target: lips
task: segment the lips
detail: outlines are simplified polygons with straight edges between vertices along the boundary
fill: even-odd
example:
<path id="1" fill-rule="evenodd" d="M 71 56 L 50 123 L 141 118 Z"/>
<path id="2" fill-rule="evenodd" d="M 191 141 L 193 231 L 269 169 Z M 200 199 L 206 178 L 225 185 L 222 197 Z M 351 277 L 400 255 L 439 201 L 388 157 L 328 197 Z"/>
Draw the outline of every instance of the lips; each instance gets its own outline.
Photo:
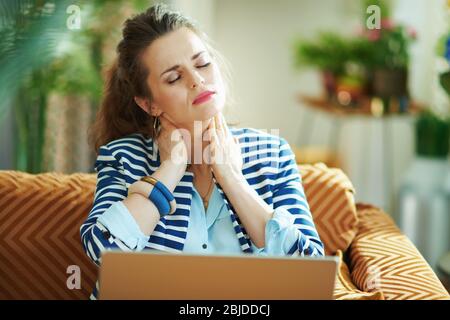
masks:
<path id="1" fill-rule="evenodd" d="M 210 99 L 210 97 L 216 92 L 210 91 L 205 91 L 201 93 L 194 99 L 193 104 L 199 104 L 206 101 Z"/>

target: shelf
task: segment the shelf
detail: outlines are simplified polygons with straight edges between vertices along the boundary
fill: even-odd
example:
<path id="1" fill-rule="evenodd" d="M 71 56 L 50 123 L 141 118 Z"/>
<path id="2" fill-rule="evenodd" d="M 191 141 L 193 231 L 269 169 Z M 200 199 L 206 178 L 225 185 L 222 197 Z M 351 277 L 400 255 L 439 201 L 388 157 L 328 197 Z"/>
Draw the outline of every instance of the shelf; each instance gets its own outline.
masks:
<path id="1" fill-rule="evenodd" d="M 374 97 L 367 97 L 361 98 L 359 104 L 356 106 L 345 106 L 335 101 L 331 101 L 324 97 L 313 97 L 301 95 L 298 98 L 301 103 L 312 109 L 330 114 L 336 116 L 355 116 L 378 117 L 395 116 L 416 115 L 425 108 L 413 102 L 409 102 L 405 112 L 398 112 L 400 103 L 398 99 L 391 99 L 390 104 L 390 109 L 394 112 L 384 113 L 383 102 L 380 98 Z"/>

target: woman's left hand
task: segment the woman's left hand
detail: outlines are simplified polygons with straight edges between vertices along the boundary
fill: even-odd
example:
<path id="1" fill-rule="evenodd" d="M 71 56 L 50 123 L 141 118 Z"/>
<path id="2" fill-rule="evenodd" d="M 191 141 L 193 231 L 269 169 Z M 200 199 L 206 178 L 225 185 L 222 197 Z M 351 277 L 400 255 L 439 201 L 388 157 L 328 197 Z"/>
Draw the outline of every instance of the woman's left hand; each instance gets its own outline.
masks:
<path id="1" fill-rule="evenodd" d="M 228 127 L 222 114 L 218 113 L 211 122 L 208 131 L 211 139 L 210 144 L 211 168 L 218 183 L 219 183 L 254 244 L 259 248 L 265 247 L 265 227 L 267 223 L 273 215 L 273 209 L 261 198 L 257 192 L 247 181 L 242 172 L 243 162 L 239 141 L 232 134 Z"/>
<path id="2" fill-rule="evenodd" d="M 210 163 L 215 177 L 219 184 L 223 186 L 227 183 L 239 178 L 243 177 L 242 173 L 243 159 L 242 161 L 241 149 L 237 138 L 234 137 L 229 129 L 221 112 L 215 115 L 209 125 L 210 138 L 211 140 L 209 145 L 210 151 Z"/>

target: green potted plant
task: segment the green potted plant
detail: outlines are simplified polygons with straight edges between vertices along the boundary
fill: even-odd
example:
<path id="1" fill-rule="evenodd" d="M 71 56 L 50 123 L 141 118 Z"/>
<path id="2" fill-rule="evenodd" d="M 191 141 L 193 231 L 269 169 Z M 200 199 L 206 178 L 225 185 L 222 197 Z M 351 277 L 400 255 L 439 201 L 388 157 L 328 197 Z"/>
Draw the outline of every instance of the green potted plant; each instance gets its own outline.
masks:
<path id="1" fill-rule="evenodd" d="M 443 117 L 438 115 L 429 109 L 425 109 L 419 116 L 416 121 L 415 131 L 416 135 L 416 148 L 415 148 L 417 156 L 434 158 L 446 160 L 449 152 L 450 130 L 450 117 Z"/>
<path id="2" fill-rule="evenodd" d="M 300 68 L 306 66 L 314 67 L 320 70 L 322 77 L 322 83 L 328 98 L 331 99 L 335 98 L 337 90 L 345 90 L 351 94 L 354 98 L 360 96 L 364 88 L 364 78 L 359 71 L 358 66 L 352 63 L 355 55 L 352 40 L 333 32 L 321 32 L 315 40 L 309 40 L 299 39 L 294 43 L 295 59 L 295 67 Z"/>
<path id="3" fill-rule="evenodd" d="M 408 75 L 409 53 L 409 46 L 416 37 L 416 32 L 412 29 L 395 23 L 387 17 L 381 20 L 381 29 L 366 29 L 363 33 L 361 38 L 358 44 L 364 53 L 361 57 L 360 62 L 372 73 L 372 85 L 371 90 L 373 94 L 384 98 L 408 96 L 407 83 Z"/>

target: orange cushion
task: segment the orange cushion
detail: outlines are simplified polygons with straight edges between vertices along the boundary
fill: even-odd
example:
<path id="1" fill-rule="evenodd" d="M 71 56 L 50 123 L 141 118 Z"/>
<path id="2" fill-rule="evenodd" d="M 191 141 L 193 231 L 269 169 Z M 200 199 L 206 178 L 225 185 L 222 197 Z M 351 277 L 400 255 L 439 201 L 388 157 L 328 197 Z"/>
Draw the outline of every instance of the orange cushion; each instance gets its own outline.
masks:
<path id="1" fill-rule="evenodd" d="M 334 168 L 329 168 L 323 163 L 312 165 L 303 164 L 298 166 L 302 177 L 305 192 L 318 233 L 325 246 L 325 251 L 327 255 L 335 255 L 338 250 L 346 251 L 356 234 L 358 226 L 358 220 L 356 212 L 354 197 L 354 188 L 347 176 L 340 169 Z"/>
<path id="2" fill-rule="evenodd" d="M 449 295 L 433 271 L 410 240 L 401 232 L 390 217 L 379 209 L 370 205 L 358 204 L 359 230 L 348 252 L 352 280 L 360 290 L 368 291 L 381 290 L 386 300 L 397 300 L 450 299 Z"/>
<path id="3" fill-rule="evenodd" d="M 358 289 L 352 281 L 349 269 L 343 258 L 343 254 L 341 250 L 338 250 L 336 255 L 338 256 L 340 260 L 336 279 L 334 293 L 334 299 L 337 300 L 385 300 L 382 291 L 365 292 Z"/>
<path id="4" fill-rule="evenodd" d="M 86 218 L 91 207 L 96 180 L 95 175 L 85 174 L 78 174 L 68 175 L 52 173 L 34 175 L 15 171 L 0 171 L 0 299 L 87 299 L 92 291 L 93 286 L 97 277 L 97 268 L 89 259 L 82 248 L 79 230 L 81 224 Z M 70 276 L 75 274 L 72 265 L 79 267 L 81 272 L 81 288 L 69 289 L 67 285 Z"/>

